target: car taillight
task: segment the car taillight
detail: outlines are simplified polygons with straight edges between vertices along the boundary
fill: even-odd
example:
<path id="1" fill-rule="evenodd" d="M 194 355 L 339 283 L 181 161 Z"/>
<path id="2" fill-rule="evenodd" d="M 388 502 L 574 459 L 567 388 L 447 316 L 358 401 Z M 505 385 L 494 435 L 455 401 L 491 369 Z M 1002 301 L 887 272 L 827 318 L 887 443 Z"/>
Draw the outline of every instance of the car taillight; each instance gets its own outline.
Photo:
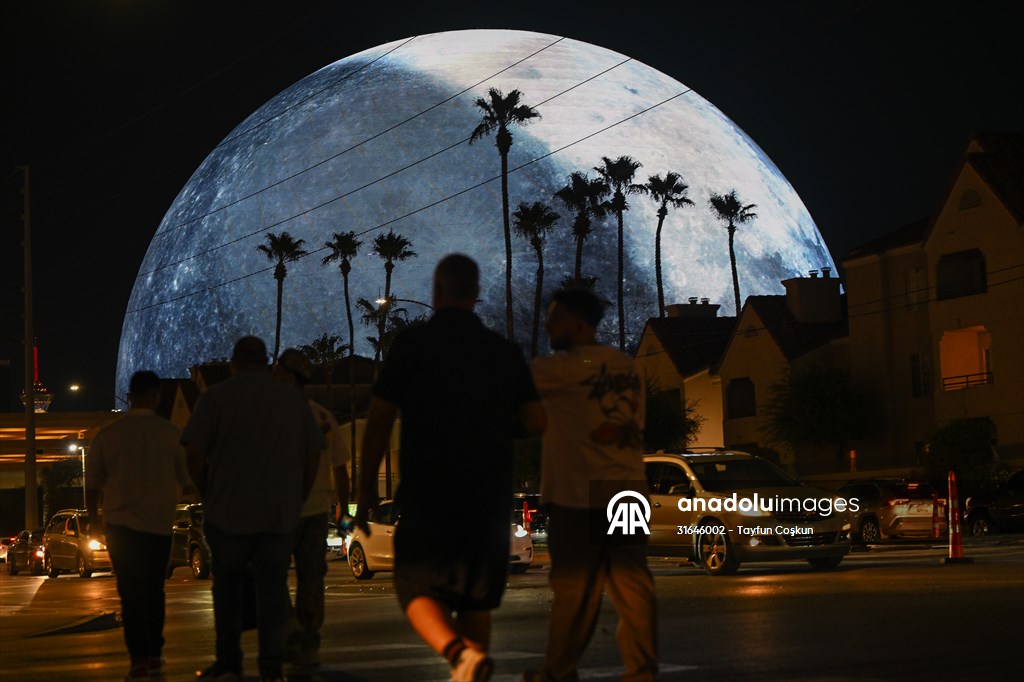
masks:
<path id="1" fill-rule="evenodd" d="M 887 506 L 892 507 L 902 504 L 906 504 L 910 501 L 909 498 L 892 498 L 887 501 Z"/>

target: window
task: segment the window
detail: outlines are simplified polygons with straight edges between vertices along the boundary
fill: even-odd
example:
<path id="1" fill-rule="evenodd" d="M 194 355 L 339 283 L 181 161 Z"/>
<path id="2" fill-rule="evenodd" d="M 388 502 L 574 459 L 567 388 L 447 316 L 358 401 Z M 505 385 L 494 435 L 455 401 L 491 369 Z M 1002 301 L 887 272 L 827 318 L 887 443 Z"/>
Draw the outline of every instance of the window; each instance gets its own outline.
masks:
<path id="1" fill-rule="evenodd" d="M 915 399 L 930 395 L 933 387 L 932 382 L 932 364 L 930 354 L 924 353 L 914 353 L 910 355 L 910 366 L 912 395 Z"/>
<path id="2" fill-rule="evenodd" d="M 985 257 L 979 249 L 942 255 L 939 259 L 936 268 L 936 300 L 945 300 L 987 292 L 987 277 Z"/>
<path id="3" fill-rule="evenodd" d="M 990 384 L 994 381 L 990 363 L 991 335 L 982 325 L 943 332 L 939 342 L 940 362 L 943 390 L 948 391 L 963 389 L 978 385 Z"/>
<path id="4" fill-rule="evenodd" d="M 730 381 L 727 388 L 727 418 L 738 418 L 756 416 L 756 406 L 755 385 L 749 377 L 741 377 Z"/>

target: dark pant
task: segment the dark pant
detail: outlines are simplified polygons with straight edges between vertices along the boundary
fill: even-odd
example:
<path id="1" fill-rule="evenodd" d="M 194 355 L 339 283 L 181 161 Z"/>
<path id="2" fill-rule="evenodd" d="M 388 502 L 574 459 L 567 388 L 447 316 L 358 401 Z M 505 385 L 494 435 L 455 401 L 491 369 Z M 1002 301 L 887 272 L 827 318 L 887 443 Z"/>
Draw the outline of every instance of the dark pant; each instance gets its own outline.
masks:
<path id="1" fill-rule="evenodd" d="M 259 666 L 261 673 L 278 673 L 282 668 L 286 620 L 288 610 L 287 589 L 287 575 L 291 551 L 291 533 L 230 534 L 207 522 L 205 532 L 212 556 L 213 590 L 217 661 L 232 669 L 241 670 L 243 658 L 241 643 L 244 586 L 247 572 L 251 568 L 255 581 L 258 616 Z"/>
<path id="2" fill-rule="evenodd" d="M 106 526 L 107 543 L 117 582 L 117 588 L 121 600 L 124 637 L 132 661 L 161 657 L 164 642 L 165 602 L 164 585 L 171 544 L 171 535 L 160 535 L 142 532 L 127 527 L 110 524 Z"/>
<path id="3" fill-rule="evenodd" d="M 327 570 L 325 547 L 327 532 L 327 514 L 317 514 L 311 516 L 301 517 L 295 532 L 293 551 L 295 560 L 296 580 L 295 611 L 299 626 L 299 643 L 302 648 L 317 650 L 320 644 L 320 632 L 324 619 L 324 605 L 325 577 Z"/>
<path id="4" fill-rule="evenodd" d="M 605 510 L 573 509 L 551 505 L 549 517 L 548 538 L 551 561 L 550 585 L 553 593 L 548 645 L 542 679 L 559 682 L 578 680 L 577 664 L 592 636 L 598 620 L 603 590 L 608 592 L 619 618 L 615 637 L 626 669 L 623 682 L 648 682 L 657 678 L 657 656 L 655 597 L 653 579 L 646 562 L 646 543 L 640 542 L 627 545 L 592 541 L 591 524 L 608 524 Z"/>

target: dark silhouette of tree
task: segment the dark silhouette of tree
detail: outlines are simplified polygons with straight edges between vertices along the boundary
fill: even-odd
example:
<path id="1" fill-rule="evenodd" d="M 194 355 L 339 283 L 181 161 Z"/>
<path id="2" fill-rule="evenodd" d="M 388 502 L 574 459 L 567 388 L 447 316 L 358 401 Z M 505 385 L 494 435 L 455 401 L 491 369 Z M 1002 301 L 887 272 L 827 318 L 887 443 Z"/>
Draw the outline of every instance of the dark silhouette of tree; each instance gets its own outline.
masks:
<path id="1" fill-rule="evenodd" d="M 339 344 L 341 337 L 337 335 L 331 335 L 326 332 L 311 343 L 301 346 L 300 350 L 307 356 L 311 363 L 321 368 L 325 376 L 325 386 L 327 393 L 327 409 L 333 413 L 333 405 L 332 384 L 333 374 L 338 362 L 343 358 L 347 346 Z"/>
<path id="2" fill-rule="evenodd" d="M 531 358 L 536 357 L 538 350 L 539 325 L 544 272 L 543 251 L 547 236 L 553 226 L 561 217 L 548 206 L 541 202 L 534 202 L 530 205 L 524 202 L 519 204 L 513 216 L 513 226 L 516 234 L 529 242 L 537 256 L 537 265 L 531 341 Z"/>
<path id="3" fill-rule="evenodd" d="M 376 331 L 378 336 L 365 337 L 377 355 L 381 358 L 386 356 L 391 341 L 397 332 L 409 325 L 406 308 L 395 305 L 397 300 L 393 295 L 388 298 L 373 302 L 363 298 L 357 300 L 356 307 L 359 311 L 362 324 Z"/>
<path id="4" fill-rule="evenodd" d="M 575 253 L 574 273 L 572 278 L 565 281 L 579 285 L 586 279 L 594 280 L 585 288 L 592 289 L 597 278 L 583 278 L 582 273 L 583 245 L 592 231 L 592 218 L 604 218 L 606 211 L 605 201 L 610 190 L 607 183 L 601 178 L 590 179 L 586 173 L 577 171 L 569 175 L 567 184 L 553 194 L 554 198 L 575 214 L 572 226 L 572 233 L 576 248 Z"/>
<path id="5" fill-rule="evenodd" d="M 670 206 L 676 208 L 695 205 L 686 195 L 688 186 L 683 183 L 679 174 L 669 171 L 664 176 L 656 175 L 650 176 L 645 186 L 647 194 L 659 205 L 657 213 L 658 217 L 658 222 L 656 230 L 655 263 L 659 317 L 665 317 L 665 306 L 663 284 L 661 253 L 661 238 L 663 225 Z"/>
<path id="6" fill-rule="evenodd" d="M 648 376 L 645 384 L 646 398 L 645 423 L 644 434 L 645 450 L 649 452 L 662 449 L 685 448 L 693 444 L 706 418 L 696 413 L 697 401 L 687 401 L 684 405 L 679 390 L 661 390 L 657 382 Z"/>
<path id="7" fill-rule="evenodd" d="M 509 127 L 516 125 L 525 125 L 535 118 L 539 118 L 540 114 L 533 108 L 520 102 L 522 94 L 519 90 L 511 90 L 507 96 L 495 88 L 490 88 L 486 98 L 480 97 L 474 103 L 482 112 L 481 120 L 471 134 L 470 144 L 496 131 L 495 144 L 499 152 L 501 164 L 501 189 L 506 261 L 505 268 L 506 290 L 505 294 L 507 335 L 510 340 L 514 340 L 512 301 L 512 255 L 508 187 L 508 155 L 513 142 L 513 136 Z"/>
<path id="8" fill-rule="evenodd" d="M 266 234 L 267 243 L 257 245 L 257 249 L 271 261 L 276 263 L 273 275 L 277 283 L 277 309 L 273 358 L 276 362 L 280 348 L 281 325 L 282 320 L 283 283 L 287 273 L 286 262 L 293 262 L 306 255 L 307 251 L 302 248 L 304 240 L 300 239 L 296 240 L 287 231 L 279 234 L 271 233 Z"/>
<path id="9" fill-rule="evenodd" d="M 354 345 L 354 327 L 349 288 L 349 277 L 351 270 L 351 260 L 357 256 L 358 250 L 362 244 L 353 231 L 342 233 L 333 233 L 332 240 L 323 244 L 330 252 L 321 260 L 324 265 L 338 261 L 343 280 L 344 298 L 347 321 L 349 342 L 348 346 L 349 354 L 348 374 L 349 384 L 350 448 L 352 456 L 352 480 L 357 482 L 356 431 L 355 425 L 356 415 Z"/>
<path id="10" fill-rule="evenodd" d="M 607 157 L 602 157 L 602 165 L 594 168 L 612 190 L 612 197 L 607 203 L 608 209 L 615 213 L 617 220 L 617 259 L 618 263 L 616 284 L 618 311 L 619 343 L 620 352 L 625 350 L 625 317 L 623 288 L 624 270 L 624 212 L 630 208 L 626 200 L 626 195 L 644 192 L 644 186 L 632 183 L 636 172 L 643 164 L 628 156 L 621 156 L 613 160 Z"/>
<path id="11" fill-rule="evenodd" d="M 724 195 L 712 193 L 709 203 L 716 216 L 727 223 L 729 253 L 732 275 L 735 304 L 735 314 L 739 316 L 741 308 L 741 301 L 737 265 L 734 247 L 734 238 L 737 227 L 756 218 L 757 214 L 753 212 L 756 204 L 743 205 L 736 195 L 737 191 L 733 190 Z"/>
<path id="12" fill-rule="evenodd" d="M 388 314 L 387 309 L 393 305 L 393 300 L 391 292 L 392 275 L 396 262 L 401 262 L 411 259 L 417 255 L 411 248 L 411 242 L 404 237 L 389 230 L 388 234 L 381 234 L 374 238 L 372 252 L 385 261 L 385 291 L 381 307 L 385 309 L 378 320 L 378 346 L 375 350 L 375 362 L 379 362 L 382 356 L 382 351 L 379 345 L 385 336 Z"/>

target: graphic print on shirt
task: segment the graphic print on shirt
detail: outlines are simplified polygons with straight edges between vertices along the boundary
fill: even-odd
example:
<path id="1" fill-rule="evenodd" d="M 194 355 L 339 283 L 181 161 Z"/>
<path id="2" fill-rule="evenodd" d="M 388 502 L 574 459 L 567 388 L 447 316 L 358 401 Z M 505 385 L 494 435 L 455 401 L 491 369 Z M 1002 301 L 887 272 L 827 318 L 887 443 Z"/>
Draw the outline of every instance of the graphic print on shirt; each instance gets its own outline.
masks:
<path id="1" fill-rule="evenodd" d="M 587 399 L 597 401 L 605 420 L 599 427 L 590 433 L 590 439 L 602 446 L 614 445 L 621 448 L 633 446 L 642 446 L 642 431 L 638 424 L 637 413 L 639 409 L 642 388 L 639 376 L 634 372 L 610 372 L 606 364 L 602 364 L 599 372 L 583 380 L 580 385 L 592 387 Z"/>

